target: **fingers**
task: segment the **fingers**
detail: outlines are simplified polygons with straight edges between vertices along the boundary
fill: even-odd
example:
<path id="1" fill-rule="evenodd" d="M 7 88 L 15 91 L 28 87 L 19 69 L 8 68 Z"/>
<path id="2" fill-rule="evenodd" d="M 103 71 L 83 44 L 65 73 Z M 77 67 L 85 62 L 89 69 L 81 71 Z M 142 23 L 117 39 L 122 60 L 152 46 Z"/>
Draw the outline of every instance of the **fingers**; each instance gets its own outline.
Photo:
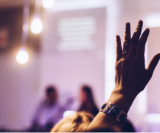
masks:
<path id="1" fill-rule="evenodd" d="M 136 54 L 136 50 L 138 41 L 141 33 L 143 22 L 140 20 L 137 25 L 136 29 L 131 39 L 130 44 L 129 51 L 128 55 L 129 57 L 137 55 Z"/>
<path id="2" fill-rule="evenodd" d="M 119 35 L 117 35 L 116 38 L 116 62 L 118 62 L 120 60 L 122 53 L 121 40 Z"/>
<path id="3" fill-rule="evenodd" d="M 130 35 L 131 37 L 130 32 L 130 24 L 131 23 L 127 22 L 125 28 L 125 34 L 123 47 L 122 58 L 126 57 L 127 54 L 129 49 L 130 39 Z"/>
<path id="4" fill-rule="evenodd" d="M 140 39 L 139 40 L 137 47 L 137 49 L 136 56 L 142 58 L 140 57 L 144 57 L 145 47 L 146 42 L 149 34 L 149 29 L 146 29 L 143 33 Z"/>
<path id="5" fill-rule="evenodd" d="M 148 67 L 147 70 L 148 71 L 147 75 L 148 81 L 149 81 L 153 73 L 155 68 L 157 65 L 160 58 L 160 53 L 156 55 L 155 55 L 150 62 Z"/>

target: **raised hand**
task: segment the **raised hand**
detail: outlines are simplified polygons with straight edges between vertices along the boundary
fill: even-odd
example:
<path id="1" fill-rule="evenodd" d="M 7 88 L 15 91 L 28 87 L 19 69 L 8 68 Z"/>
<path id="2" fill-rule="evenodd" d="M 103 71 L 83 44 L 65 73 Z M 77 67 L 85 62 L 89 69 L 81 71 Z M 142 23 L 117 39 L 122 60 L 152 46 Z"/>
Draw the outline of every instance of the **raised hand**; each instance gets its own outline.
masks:
<path id="1" fill-rule="evenodd" d="M 130 31 L 130 23 L 126 23 L 124 40 L 123 47 L 123 51 L 121 45 L 121 40 L 119 36 L 116 37 L 117 46 L 116 59 L 116 70 L 115 83 L 115 87 L 112 92 L 107 102 L 111 102 L 113 104 L 117 106 L 121 109 L 126 113 L 127 113 L 135 98 L 138 94 L 140 92 L 144 89 L 148 82 L 151 78 L 154 70 L 160 58 L 160 53 L 155 55 L 150 62 L 148 67 L 146 69 L 145 66 L 145 59 L 144 54 L 145 50 L 145 46 L 149 33 L 149 29 L 146 29 L 141 35 L 141 33 L 143 22 L 140 20 L 132 37 L 131 38 Z M 120 125 L 111 117 L 107 115 L 102 112 L 100 112 L 94 119 L 89 126 L 87 130 L 90 131 L 102 131 L 102 129 L 108 130 L 107 129 L 107 127 L 111 127 L 114 126 L 119 127 Z"/>
<path id="2" fill-rule="evenodd" d="M 148 68 L 145 68 L 145 57 L 144 59 L 145 46 L 149 33 L 149 29 L 147 29 L 141 34 L 141 33 L 143 22 L 140 20 L 132 37 L 131 39 L 130 34 L 130 23 L 126 23 L 125 32 L 125 34 L 123 46 L 123 50 L 122 50 L 120 37 L 118 35 L 116 38 L 117 45 L 116 66 L 115 88 L 115 91 L 118 91 L 124 95 L 132 95 L 136 96 L 140 91 L 142 91 L 150 79 L 157 64 L 160 58 L 160 54 L 155 55 L 150 62 Z"/>

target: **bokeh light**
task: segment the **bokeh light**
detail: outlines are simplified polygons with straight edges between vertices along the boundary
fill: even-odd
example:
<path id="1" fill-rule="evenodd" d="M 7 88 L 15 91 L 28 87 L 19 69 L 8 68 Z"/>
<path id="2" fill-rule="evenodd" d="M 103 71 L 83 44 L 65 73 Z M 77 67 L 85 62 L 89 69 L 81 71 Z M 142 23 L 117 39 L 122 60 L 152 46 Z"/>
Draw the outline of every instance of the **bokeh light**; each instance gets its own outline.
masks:
<path id="1" fill-rule="evenodd" d="M 35 17 L 32 22 L 31 25 L 30 29 L 33 34 L 40 34 L 41 33 L 43 29 L 43 25 L 39 17 Z"/>
<path id="2" fill-rule="evenodd" d="M 43 7 L 46 8 L 52 8 L 54 5 L 55 1 L 53 0 L 43 0 L 42 3 Z"/>
<path id="3" fill-rule="evenodd" d="M 27 52 L 25 51 L 19 51 L 16 57 L 16 58 L 18 62 L 18 63 L 23 64 L 24 64 L 28 61 L 29 57 Z"/>

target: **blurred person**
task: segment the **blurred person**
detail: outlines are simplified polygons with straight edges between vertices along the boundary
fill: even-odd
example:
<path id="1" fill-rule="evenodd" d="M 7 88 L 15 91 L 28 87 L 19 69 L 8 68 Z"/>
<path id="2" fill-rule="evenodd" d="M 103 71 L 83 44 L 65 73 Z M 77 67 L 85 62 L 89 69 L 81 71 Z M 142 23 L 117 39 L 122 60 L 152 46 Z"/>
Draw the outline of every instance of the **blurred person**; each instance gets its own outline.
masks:
<path id="1" fill-rule="evenodd" d="M 75 113 L 64 118 L 52 128 L 51 132 L 81 132 L 85 131 L 91 122 L 94 118 L 94 116 L 89 113 L 82 111 L 78 112 L 75 112 Z M 113 126 L 112 128 L 106 128 L 108 129 L 104 131 L 106 132 L 106 131 L 108 132 L 121 131 L 121 129 Z"/>
<path id="2" fill-rule="evenodd" d="M 58 94 L 57 90 L 55 86 L 48 86 L 45 91 L 45 98 L 38 106 L 36 110 L 33 118 L 32 123 L 30 130 L 31 131 L 43 131 L 47 132 L 50 131 L 53 126 L 63 117 L 63 113 L 65 110 L 65 108 L 61 106 L 58 102 Z"/>
<path id="3" fill-rule="evenodd" d="M 81 103 L 79 108 L 78 111 L 82 111 L 90 113 L 95 116 L 98 114 L 99 110 L 96 105 L 94 100 L 91 87 L 87 85 L 83 85 L 80 90 L 80 101 Z"/>
<path id="4" fill-rule="evenodd" d="M 136 29 L 134 32 L 132 37 L 131 38 L 130 27 L 130 23 L 126 23 L 123 49 L 122 49 L 120 36 L 116 36 L 117 47 L 116 56 L 116 69 L 115 82 L 115 86 L 107 102 L 103 104 L 101 108 L 99 113 L 97 114 L 93 120 L 85 122 L 86 119 L 81 117 L 77 117 L 78 119 L 72 119 L 76 117 L 76 116 L 72 115 L 68 116 L 65 120 L 65 118 L 60 121 L 51 131 L 52 132 L 79 131 L 83 132 L 86 131 L 91 132 L 95 131 L 99 132 L 101 131 L 105 132 L 109 129 L 116 131 L 115 129 L 121 129 L 122 131 L 121 126 L 125 123 L 127 116 L 127 114 L 133 102 L 136 97 L 145 87 L 148 83 L 151 78 L 155 68 L 157 65 L 160 58 L 160 53 L 156 54 L 152 59 L 149 64 L 149 65 L 146 69 L 145 66 L 145 59 L 144 55 L 145 49 L 145 45 L 149 34 L 149 30 L 148 28 L 141 34 L 142 29 L 143 21 L 140 20 L 137 25 Z M 82 121 L 80 125 L 78 122 L 78 120 Z M 112 128 L 115 127 L 117 128 Z"/>

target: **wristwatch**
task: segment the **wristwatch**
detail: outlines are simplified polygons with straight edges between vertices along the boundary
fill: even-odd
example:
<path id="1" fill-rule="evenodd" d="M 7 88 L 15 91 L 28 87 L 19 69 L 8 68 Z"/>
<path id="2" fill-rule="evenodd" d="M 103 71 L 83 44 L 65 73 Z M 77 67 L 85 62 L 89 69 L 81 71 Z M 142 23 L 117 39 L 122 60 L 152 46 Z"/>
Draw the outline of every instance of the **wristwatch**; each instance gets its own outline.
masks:
<path id="1" fill-rule="evenodd" d="M 127 114 L 125 112 L 115 105 L 109 102 L 108 102 L 104 104 L 103 104 L 100 110 L 100 112 L 106 113 L 105 114 L 110 116 L 116 120 L 119 124 L 121 124 L 125 123 L 127 116 Z"/>

